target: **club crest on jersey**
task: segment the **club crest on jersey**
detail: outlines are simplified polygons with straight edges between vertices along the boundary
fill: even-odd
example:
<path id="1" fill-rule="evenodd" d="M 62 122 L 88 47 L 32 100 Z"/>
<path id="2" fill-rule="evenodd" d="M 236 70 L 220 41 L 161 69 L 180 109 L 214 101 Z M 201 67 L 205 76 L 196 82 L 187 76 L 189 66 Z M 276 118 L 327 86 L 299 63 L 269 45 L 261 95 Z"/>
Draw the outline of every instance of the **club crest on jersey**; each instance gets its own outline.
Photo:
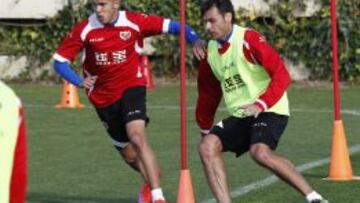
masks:
<path id="1" fill-rule="evenodd" d="M 130 39 L 131 35 L 131 32 L 129 31 L 121 31 L 119 34 L 120 38 L 125 41 L 129 39 Z"/>

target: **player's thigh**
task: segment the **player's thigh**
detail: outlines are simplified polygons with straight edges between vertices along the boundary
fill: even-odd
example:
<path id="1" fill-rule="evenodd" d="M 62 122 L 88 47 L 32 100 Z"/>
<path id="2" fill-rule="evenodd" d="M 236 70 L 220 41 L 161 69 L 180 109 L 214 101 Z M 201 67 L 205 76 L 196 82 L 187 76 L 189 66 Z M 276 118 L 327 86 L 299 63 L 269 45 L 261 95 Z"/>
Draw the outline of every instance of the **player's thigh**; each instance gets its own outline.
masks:
<path id="1" fill-rule="evenodd" d="M 113 104 L 107 107 L 101 108 L 96 108 L 96 111 L 108 134 L 110 135 L 112 143 L 116 149 L 120 151 L 127 146 L 129 142 L 129 138 L 128 138 L 125 126 L 125 123 L 122 117 L 120 100 L 118 100 Z"/>
<path id="2" fill-rule="evenodd" d="M 144 86 L 136 86 L 138 87 L 134 87 L 130 88 L 125 91 L 121 101 L 121 107 L 122 105 L 121 111 L 122 117 L 126 124 L 127 123 L 128 123 L 135 120 L 144 120 L 147 124 L 148 120 L 146 109 L 146 87 Z"/>
<path id="3" fill-rule="evenodd" d="M 122 106 L 122 117 L 126 124 L 126 131 L 130 141 L 137 145 L 141 144 L 145 139 L 145 127 L 148 121 L 148 118 L 146 114 L 146 87 L 142 86 L 133 87 L 126 90 L 124 94 L 121 102 Z"/>

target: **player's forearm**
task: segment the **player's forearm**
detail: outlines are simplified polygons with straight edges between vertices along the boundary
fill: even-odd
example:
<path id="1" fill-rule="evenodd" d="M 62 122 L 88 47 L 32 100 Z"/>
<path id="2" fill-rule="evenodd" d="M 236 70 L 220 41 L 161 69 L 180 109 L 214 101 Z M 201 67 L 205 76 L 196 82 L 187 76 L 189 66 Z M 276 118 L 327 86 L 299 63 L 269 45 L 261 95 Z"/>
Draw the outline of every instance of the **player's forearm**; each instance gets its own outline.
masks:
<path id="1" fill-rule="evenodd" d="M 200 38 L 197 34 L 191 27 L 192 26 L 186 25 L 185 28 L 185 32 L 186 40 L 187 42 L 192 44 L 192 45 L 199 40 L 200 40 Z M 180 22 L 176 20 L 170 20 L 167 32 L 168 33 L 175 35 L 179 35 L 180 33 Z"/>
<path id="2" fill-rule="evenodd" d="M 266 109 L 270 108 L 278 102 L 286 91 L 292 81 L 283 61 L 279 55 L 273 50 L 268 52 L 267 57 L 262 57 L 268 59 L 261 61 L 264 68 L 267 72 L 271 78 L 271 81 L 266 90 L 258 99 L 259 104 L 266 110 Z"/>
<path id="3" fill-rule="evenodd" d="M 274 73 L 272 73 L 271 77 L 271 81 L 268 87 L 264 93 L 259 97 L 258 101 L 262 101 L 263 102 L 262 106 L 266 108 L 264 109 L 270 108 L 278 102 L 286 91 L 289 86 L 291 83 L 291 79 L 289 74 L 284 65 L 283 65 Z"/>
<path id="4" fill-rule="evenodd" d="M 212 126 L 216 112 L 222 97 L 221 86 L 220 88 L 220 83 L 216 78 L 211 70 L 210 66 L 205 59 L 200 61 L 198 69 L 198 78 L 197 82 L 198 88 L 198 96 L 195 113 L 196 117 L 196 121 L 203 134 L 207 134 Z"/>
<path id="5" fill-rule="evenodd" d="M 54 63 L 54 67 L 57 73 L 63 78 L 72 84 L 78 86 L 78 87 L 82 87 L 83 82 L 83 78 L 76 73 L 71 67 L 69 63 L 70 62 L 61 62 L 57 60 L 55 60 Z"/>
<path id="6" fill-rule="evenodd" d="M 256 100 L 255 104 L 259 107 L 264 111 L 270 108 L 278 102 L 286 91 L 291 82 L 291 79 L 283 61 L 278 53 L 272 48 L 270 44 L 266 42 L 265 37 L 257 32 L 252 30 L 248 30 L 245 35 L 245 39 L 249 46 L 247 50 L 248 55 L 252 56 L 249 61 L 252 63 L 260 64 L 271 77 L 271 81 L 265 92 Z"/>

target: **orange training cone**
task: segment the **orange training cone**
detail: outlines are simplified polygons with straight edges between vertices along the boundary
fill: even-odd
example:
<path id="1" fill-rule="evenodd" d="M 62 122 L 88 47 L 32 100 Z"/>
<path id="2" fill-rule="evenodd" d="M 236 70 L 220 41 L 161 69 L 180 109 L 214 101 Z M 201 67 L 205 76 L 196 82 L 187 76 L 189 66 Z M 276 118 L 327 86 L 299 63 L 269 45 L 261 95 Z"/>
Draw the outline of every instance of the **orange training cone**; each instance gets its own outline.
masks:
<path id="1" fill-rule="evenodd" d="M 331 154 L 331 159 L 329 171 L 329 175 L 328 180 L 342 181 L 358 179 L 358 177 L 354 177 L 352 172 L 352 168 L 350 159 L 348 149 L 345 133 L 342 120 L 335 120 L 334 123 L 333 140 Z"/>
<path id="2" fill-rule="evenodd" d="M 63 88 L 62 97 L 60 102 L 57 106 L 56 104 L 56 108 L 83 108 L 84 106 L 84 105 L 80 103 L 79 98 L 77 91 L 77 87 L 70 83 L 66 81 L 64 81 Z"/>
<path id="3" fill-rule="evenodd" d="M 143 67 L 144 73 L 144 75 L 146 79 L 146 85 L 148 89 L 149 90 L 154 90 L 155 87 L 153 82 L 152 75 L 152 70 L 151 63 L 148 58 L 148 56 L 144 55 L 141 58 L 141 63 Z"/>
<path id="4" fill-rule="evenodd" d="M 189 170 L 181 170 L 179 185 L 177 201 L 177 203 L 195 203 L 194 195 L 191 181 L 190 172 Z"/>

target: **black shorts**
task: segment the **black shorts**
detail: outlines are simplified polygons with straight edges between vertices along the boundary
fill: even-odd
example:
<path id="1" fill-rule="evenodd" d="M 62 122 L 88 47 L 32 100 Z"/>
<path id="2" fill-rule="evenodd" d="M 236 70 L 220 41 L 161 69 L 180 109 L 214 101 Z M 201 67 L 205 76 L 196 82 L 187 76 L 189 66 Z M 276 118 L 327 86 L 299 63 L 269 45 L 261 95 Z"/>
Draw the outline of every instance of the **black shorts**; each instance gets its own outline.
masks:
<path id="1" fill-rule="evenodd" d="M 220 122 L 210 130 L 210 134 L 215 134 L 221 140 L 224 152 L 229 151 L 236 153 L 236 156 L 239 156 L 249 150 L 251 145 L 258 143 L 263 143 L 269 146 L 273 150 L 275 150 L 279 142 L 280 138 L 286 127 L 288 120 L 288 116 L 280 115 L 273 113 L 269 112 L 265 112 L 260 114 L 257 118 L 253 117 L 238 118 L 233 116 L 228 117 Z"/>
<path id="2" fill-rule="evenodd" d="M 113 144 L 119 151 L 126 147 L 129 141 L 126 130 L 126 124 L 131 121 L 136 120 L 143 120 L 147 123 L 150 121 L 146 115 L 146 87 L 140 86 L 138 87 L 133 87 L 126 90 L 121 98 L 111 105 L 103 108 L 96 108 L 97 113 L 99 117 L 112 139 Z"/>

